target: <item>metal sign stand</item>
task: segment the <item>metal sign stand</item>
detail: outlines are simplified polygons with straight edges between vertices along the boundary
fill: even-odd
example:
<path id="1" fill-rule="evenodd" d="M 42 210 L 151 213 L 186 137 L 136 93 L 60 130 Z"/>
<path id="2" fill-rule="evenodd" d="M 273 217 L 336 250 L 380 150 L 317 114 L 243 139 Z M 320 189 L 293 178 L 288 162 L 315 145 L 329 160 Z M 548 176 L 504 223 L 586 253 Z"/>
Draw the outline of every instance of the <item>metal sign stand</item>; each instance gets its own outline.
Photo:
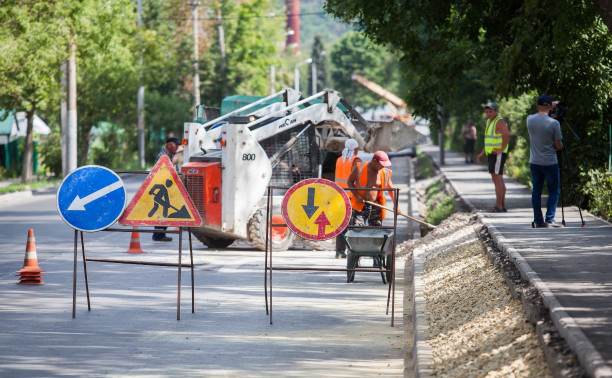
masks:
<path id="1" fill-rule="evenodd" d="M 192 237 L 189 228 L 189 240 L 190 264 L 182 264 L 182 234 L 183 228 L 180 226 L 178 231 L 165 230 L 165 233 L 179 235 L 178 257 L 178 263 L 143 262 L 143 261 L 124 260 L 92 258 L 86 257 L 84 240 L 82 231 L 75 230 L 74 239 L 74 260 L 73 283 L 73 300 L 72 317 L 75 318 L 76 314 L 77 259 L 77 246 L 80 232 L 81 246 L 84 272 L 85 276 L 85 284 L 87 296 L 88 311 L 91 311 L 87 269 L 87 261 L 100 262 L 130 264 L 163 266 L 178 267 L 177 307 L 177 320 L 180 320 L 181 277 L 181 272 L 183 267 L 189 267 L 191 270 L 191 295 L 192 313 L 194 313 L 194 298 L 195 293 L 194 288 L 194 268 L 192 246 Z M 117 232 L 141 232 L 150 233 L 157 232 L 157 230 L 127 229 L 115 229 L 109 228 L 102 231 Z"/>
<path id="2" fill-rule="evenodd" d="M 391 327 L 394 327 L 395 297 L 395 265 L 397 234 L 397 222 L 398 196 L 400 189 L 396 188 L 391 189 L 387 188 L 381 189 L 359 189 L 360 190 L 383 191 L 394 191 L 393 206 L 393 226 L 347 226 L 347 228 L 356 229 L 362 228 L 365 229 L 393 229 L 393 237 L 391 255 L 392 260 L 390 269 L 357 268 L 353 269 L 327 268 L 318 268 L 278 267 L 274 267 L 272 261 L 272 227 L 288 227 L 284 224 L 272 224 L 272 218 L 273 198 L 272 194 L 275 189 L 286 190 L 290 188 L 284 187 L 268 186 L 267 199 L 266 228 L 266 246 L 265 253 L 264 284 L 266 308 L 266 314 L 269 314 L 270 324 L 273 324 L 272 313 L 272 274 L 273 270 L 316 271 L 363 272 L 390 273 L 392 278 L 388 284 L 386 315 L 389 315 L 389 306 L 391 303 Z M 345 188 L 345 190 L 356 190 L 358 189 Z M 269 291 L 269 306 L 268 303 L 268 289 Z"/>

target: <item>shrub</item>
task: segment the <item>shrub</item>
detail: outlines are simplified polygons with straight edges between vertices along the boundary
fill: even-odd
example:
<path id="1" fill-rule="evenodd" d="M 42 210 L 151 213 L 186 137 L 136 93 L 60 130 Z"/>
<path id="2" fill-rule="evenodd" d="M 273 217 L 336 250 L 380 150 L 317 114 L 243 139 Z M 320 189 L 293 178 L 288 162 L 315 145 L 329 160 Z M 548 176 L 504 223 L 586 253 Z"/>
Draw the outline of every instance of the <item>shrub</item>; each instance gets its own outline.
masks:
<path id="1" fill-rule="evenodd" d="M 588 171 L 588 175 L 589 179 L 584 188 L 584 192 L 589 198 L 589 211 L 602 217 L 607 220 L 612 220 L 612 174 L 604 170 L 597 170 L 593 169 Z"/>
<path id="2" fill-rule="evenodd" d="M 453 197 L 448 195 L 441 180 L 438 180 L 430 185 L 426 190 L 426 198 L 425 203 L 428 210 L 428 213 L 424 220 L 429 223 L 436 225 L 440 224 L 446 218 L 457 211 L 457 208 Z"/>

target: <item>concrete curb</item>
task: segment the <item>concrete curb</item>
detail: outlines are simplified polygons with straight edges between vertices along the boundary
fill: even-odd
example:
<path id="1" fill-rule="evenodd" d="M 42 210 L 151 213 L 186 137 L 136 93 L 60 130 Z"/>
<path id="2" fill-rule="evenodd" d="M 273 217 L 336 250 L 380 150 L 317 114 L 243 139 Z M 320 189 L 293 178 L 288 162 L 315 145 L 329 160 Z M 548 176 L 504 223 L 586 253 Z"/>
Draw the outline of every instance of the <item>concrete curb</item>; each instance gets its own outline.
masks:
<path id="1" fill-rule="evenodd" d="M 420 252 L 413 253 L 413 311 L 414 341 L 414 376 L 418 378 L 427 378 L 432 376 L 434 361 L 431 347 L 426 340 L 429 338 L 429 324 L 425 313 L 426 301 L 424 294 L 424 285 L 421 278 L 424 271 L 423 261 Z"/>
<path id="2" fill-rule="evenodd" d="M 25 191 L 13 192 L 0 195 L 0 205 L 2 205 L 10 203 L 20 202 L 29 199 L 33 197 L 33 193 L 30 189 Z"/>

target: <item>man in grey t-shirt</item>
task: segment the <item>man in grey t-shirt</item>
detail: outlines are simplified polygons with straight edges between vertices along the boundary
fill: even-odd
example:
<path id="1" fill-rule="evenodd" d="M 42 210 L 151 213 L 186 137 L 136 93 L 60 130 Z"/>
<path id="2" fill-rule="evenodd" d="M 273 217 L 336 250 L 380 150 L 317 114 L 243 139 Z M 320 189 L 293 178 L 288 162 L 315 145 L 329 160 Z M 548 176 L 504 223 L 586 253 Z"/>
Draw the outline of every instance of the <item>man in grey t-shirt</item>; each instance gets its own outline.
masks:
<path id="1" fill-rule="evenodd" d="M 561 129 L 558 121 L 548 116 L 550 110 L 552 106 L 552 100 L 548 95 L 544 94 L 538 97 L 537 102 L 538 113 L 527 116 L 527 126 L 530 138 L 530 167 L 533 187 L 532 194 L 532 203 L 535 227 L 544 228 L 563 227 L 554 221 L 559 193 L 559 168 L 556 151 L 563 149 Z M 545 218 L 543 217 L 541 207 L 541 198 L 544 181 L 546 181 L 549 193 Z"/>

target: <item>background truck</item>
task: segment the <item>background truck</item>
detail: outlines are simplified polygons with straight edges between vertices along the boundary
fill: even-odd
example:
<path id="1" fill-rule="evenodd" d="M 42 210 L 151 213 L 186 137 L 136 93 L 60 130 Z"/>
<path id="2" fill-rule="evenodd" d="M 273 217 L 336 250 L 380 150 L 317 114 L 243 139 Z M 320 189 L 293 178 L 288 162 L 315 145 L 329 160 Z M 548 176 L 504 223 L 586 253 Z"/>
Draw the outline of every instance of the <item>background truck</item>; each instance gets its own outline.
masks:
<path id="1" fill-rule="evenodd" d="M 377 150 L 394 151 L 419 144 L 424 136 L 399 120 L 388 122 L 367 122 L 336 91 L 328 89 L 304 99 L 294 89 L 285 89 L 208 121 L 200 108 L 197 121 L 184 124 L 184 165 L 180 168 L 185 178 L 187 190 L 203 219 L 203 226 L 191 230 L 198 239 L 210 248 L 225 248 L 238 239 L 248 240 L 261 250 L 265 249 L 265 223 L 266 206 L 265 195 L 268 185 L 288 187 L 306 178 L 321 177 L 332 180 L 336 161 L 348 137 L 358 141 L 361 150 L 372 152 Z M 272 229 L 274 250 L 287 250 L 296 238 L 285 226 Z M 284 224 L 280 212 L 281 199 L 277 199 L 273 210 L 273 224 Z M 323 242 L 304 241 L 316 249 L 333 249 L 333 241 Z M 284 192 L 280 191 L 274 195 L 282 196 Z"/>

